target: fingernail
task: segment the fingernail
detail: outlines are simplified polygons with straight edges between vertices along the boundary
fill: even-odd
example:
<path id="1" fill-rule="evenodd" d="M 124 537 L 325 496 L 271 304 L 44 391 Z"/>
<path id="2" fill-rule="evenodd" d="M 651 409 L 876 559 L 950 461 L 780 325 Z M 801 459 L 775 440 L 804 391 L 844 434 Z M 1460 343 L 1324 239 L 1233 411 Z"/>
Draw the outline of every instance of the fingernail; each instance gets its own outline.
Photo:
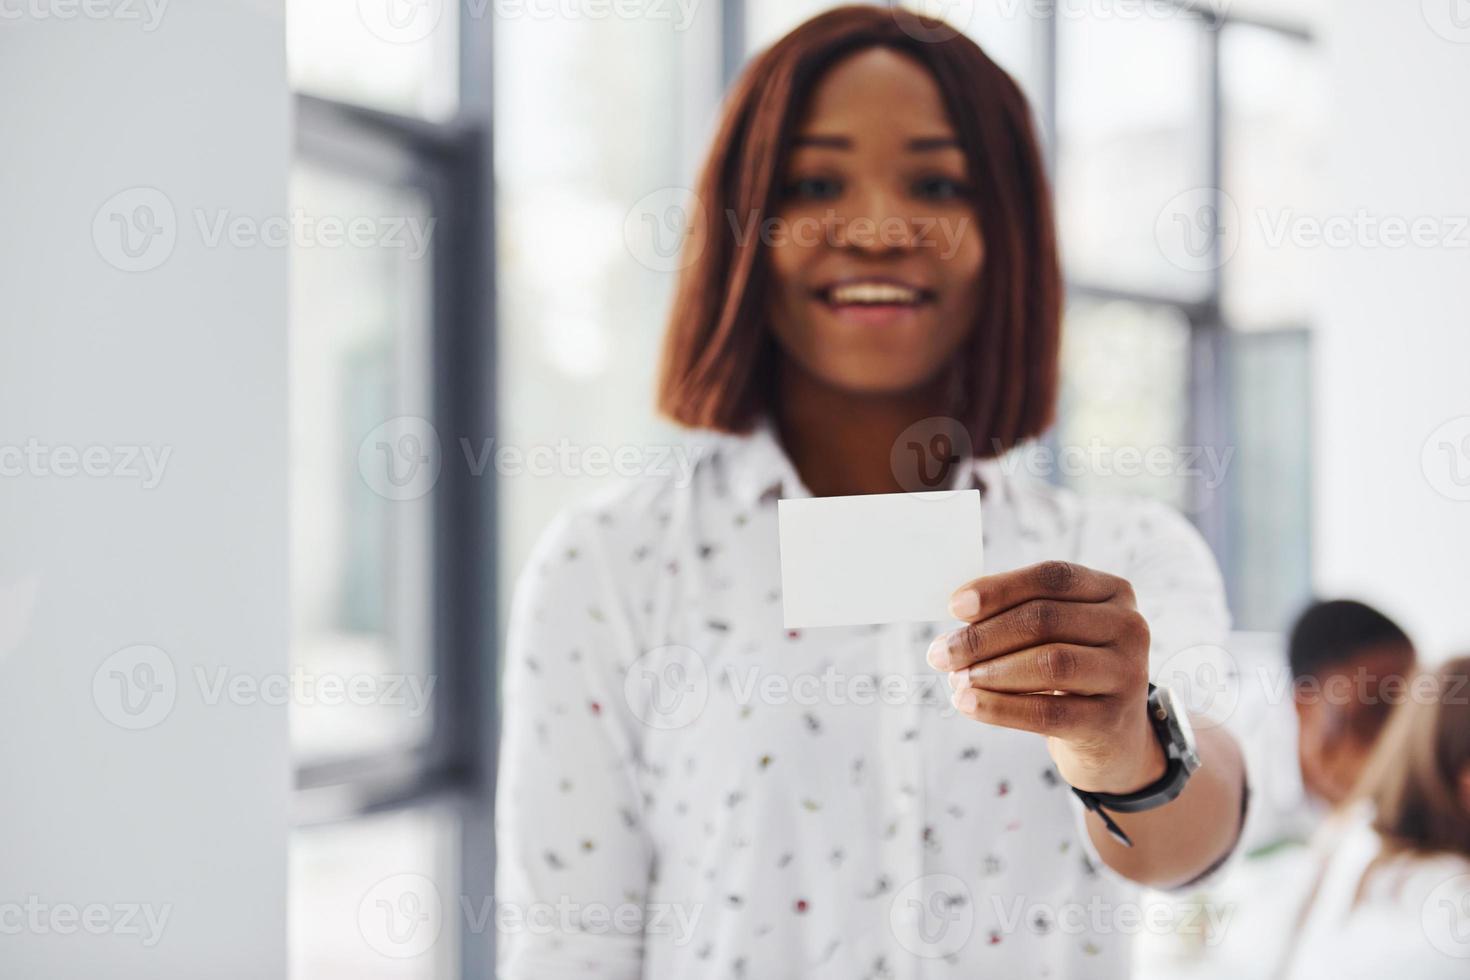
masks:
<path id="1" fill-rule="evenodd" d="M 967 589 L 952 595 L 949 604 L 949 610 L 954 617 L 961 620 L 969 620 L 976 616 L 980 610 L 978 594 L 973 590 Z"/>
<path id="2" fill-rule="evenodd" d="M 979 694 L 972 688 L 966 688 L 956 694 L 953 700 L 954 706 L 959 710 L 963 712 L 969 712 L 974 710 L 978 704 Z"/>
<path id="3" fill-rule="evenodd" d="M 931 667 L 938 669 L 946 669 L 949 661 L 949 651 L 950 633 L 942 633 L 934 638 L 927 651 L 926 658 Z"/>

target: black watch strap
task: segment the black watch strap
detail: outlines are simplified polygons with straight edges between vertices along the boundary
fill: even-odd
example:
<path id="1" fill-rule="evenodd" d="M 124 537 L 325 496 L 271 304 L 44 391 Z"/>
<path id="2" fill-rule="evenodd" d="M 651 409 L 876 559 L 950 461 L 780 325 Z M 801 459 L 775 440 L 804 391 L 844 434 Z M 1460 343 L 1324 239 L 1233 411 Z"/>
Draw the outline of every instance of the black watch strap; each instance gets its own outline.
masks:
<path id="1" fill-rule="evenodd" d="M 1113 837 L 1126 847 L 1133 847 L 1132 841 L 1106 811 L 1121 813 L 1143 812 L 1160 807 L 1176 799 L 1182 792 L 1191 774 L 1190 769 L 1176 752 L 1170 750 L 1170 739 L 1165 718 L 1160 717 L 1157 706 L 1156 686 L 1149 684 L 1149 711 L 1152 728 L 1164 751 L 1166 762 L 1165 772 L 1157 781 L 1133 793 L 1127 794 L 1096 793 L 1072 787 L 1073 791 L 1088 810 L 1096 814 Z"/>

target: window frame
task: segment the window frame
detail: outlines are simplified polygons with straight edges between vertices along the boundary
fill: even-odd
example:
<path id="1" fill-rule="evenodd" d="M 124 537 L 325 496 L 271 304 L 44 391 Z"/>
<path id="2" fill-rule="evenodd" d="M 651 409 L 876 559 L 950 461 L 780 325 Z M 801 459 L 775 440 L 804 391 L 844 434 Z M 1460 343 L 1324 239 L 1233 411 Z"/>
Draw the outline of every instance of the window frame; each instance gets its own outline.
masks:
<path id="1" fill-rule="evenodd" d="M 1064 269 L 1067 299 L 1122 300 L 1143 306 L 1168 308 L 1186 317 L 1191 333 L 1186 431 L 1190 445 L 1224 447 L 1238 444 L 1238 434 L 1232 422 L 1230 346 L 1234 333 L 1223 311 L 1223 262 L 1218 261 L 1219 238 L 1210 243 L 1216 252 L 1204 294 L 1194 301 L 1077 276 Z M 1224 127 L 1221 39 L 1232 28 L 1248 26 L 1308 45 L 1317 43 L 1313 28 L 1290 20 L 1256 13 L 1238 13 L 1226 5 L 1218 9 L 1211 0 L 1160 0 L 1183 16 L 1200 21 L 1200 69 L 1204 76 L 1203 91 L 1205 178 L 1219 209 L 1225 198 L 1223 166 L 1227 138 Z M 1057 149 L 1066 134 L 1057 132 L 1058 102 L 1058 16 L 1055 4 L 1042 4 L 1035 19 L 1033 43 L 1037 46 L 1039 91 L 1032 93 L 1032 103 L 1043 138 L 1042 150 L 1049 177 L 1055 180 Z M 1190 486 L 1190 516 L 1216 555 L 1228 591 L 1244 572 L 1232 545 L 1231 513 L 1217 488 L 1214 501 L 1204 499 L 1208 491 L 1196 480 Z M 727 88 L 745 61 L 743 31 L 748 0 L 721 0 L 724 25 L 740 35 L 726 38 L 722 50 Z M 1285 323 L 1255 333 L 1283 332 L 1304 334 L 1310 346 L 1310 324 Z M 881 0 L 880 5 L 896 8 L 907 6 L 902 0 Z"/>
<path id="2" fill-rule="evenodd" d="M 452 443 L 445 451 L 457 453 L 460 436 L 475 443 L 497 435 L 494 382 L 497 362 L 493 114 L 493 20 L 475 0 L 460 0 L 459 110 L 450 121 L 428 121 L 312 94 L 296 94 L 296 155 L 371 180 L 410 183 L 427 191 L 436 221 L 432 324 L 434 424 Z M 461 892 L 473 902 L 493 895 L 494 843 L 493 817 L 499 724 L 497 681 L 501 638 L 497 614 L 498 490 L 494 478 L 476 478 L 464 467 L 446 466 L 434 492 L 432 584 L 433 671 L 437 679 L 434 733 L 420 748 L 362 756 L 297 768 L 293 824 L 315 827 L 402 808 L 453 803 L 460 818 L 459 860 Z M 1190 407 L 1187 430 L 1200 445 L 1231 445 L 1227 344 L 1231 332 L 1222 313 L 1221 273 L 1217 263 L 1205 298 L 1192 302 L 1067 276 L 1068 297 L 1121 300 L 1177 310 L 1187 318 L 1191 332 Z M 1223 127 L 1220 36 L 1233 25 L 1246 25 L 1312 43 L 1310 29 L 1273 19 L 1204 9 L 1189 0 L 1166 0 L 1186 15 L 1202 18 L 1203 69 L 1207 74 L 1207 151 L 1210 185 L 1222 193 Z M 1033 100 L 1041 127 L 1048 170 L 1054 171 L 1057 137 L 1057 21 L 1054 9 L 1036 22 L 1041 84 Z M 716 52 L 726 88 L 745 61 L 746 0 L 722 0 Z M 461 975 L 492 976 L 495 956 L 494 929 L 475 932 L 461 920 Z M 1196 509 L 1199 527 L 1223 563 L 1228 582 L 1232 573 L 1227 507 Z"/>
<path id="3" fill-rule="evenodd" d="M 478 446 L 495 434 L 494 390 L 495 360 L 493 161 L 490 107 L 491 17 L 471 16 L 469 0 L 463 0 L 460 25 L 460 110 L 449 120 L 433 121 L 296 91 L 293 158 L 370 182 L 412 187 L 425 194 L 434 223 L 429 318 L 431 421 L 443 439 L 445 455 L 458 460 L 461 437 Z M 430 582 L 431 674 L 435 678 L 433 724 L 428 739 L 416 746 L 295 765 L 292 828 L 313 828 L 411 808 L 451 806 L 457 818 L 460 892 L 472 899 L 493 894 L 493 802 L 497 740 L 496 659 L 487 654 L 498 649 L 495 566 L 497 489 L 494 478 L 474 476 L 466 466 L 445 465 L 432 493 Z M 493 974 L 494 930 L 474 930 L 467 917 L 455 916 L 460 925 L 459 957 L 463 977 Z"/>

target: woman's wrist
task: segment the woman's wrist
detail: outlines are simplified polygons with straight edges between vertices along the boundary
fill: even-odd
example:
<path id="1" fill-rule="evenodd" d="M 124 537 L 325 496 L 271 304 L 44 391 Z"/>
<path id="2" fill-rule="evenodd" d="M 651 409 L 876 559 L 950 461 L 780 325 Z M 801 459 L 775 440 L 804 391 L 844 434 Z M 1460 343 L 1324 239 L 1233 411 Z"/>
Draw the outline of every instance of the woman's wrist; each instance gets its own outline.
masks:
<path id="1" fill-rule="evenodd" d="M 1167 772 L 1168 758 L 1157 735 L 1149 723 L 1145 709 L 1139 712 L 1139 725 L 1127 742 L 1127 749 L 1110 752 L 1108 758 L 1095 765 L 1089 763 L 1084 758 L 1078 758 L 1061 773 L 1064 779 L 1075 788 L 1088 792 L 1115 795 L 1129 795 L 1140 791 L 1158 782 Z"/>

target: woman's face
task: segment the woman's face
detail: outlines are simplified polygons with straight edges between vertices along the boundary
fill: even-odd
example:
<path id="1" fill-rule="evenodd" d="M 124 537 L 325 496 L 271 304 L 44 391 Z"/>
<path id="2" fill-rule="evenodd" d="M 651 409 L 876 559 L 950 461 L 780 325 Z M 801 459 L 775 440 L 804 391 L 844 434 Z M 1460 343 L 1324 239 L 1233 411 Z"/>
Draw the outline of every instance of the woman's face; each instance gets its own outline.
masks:
<path id="1" fill-rule="evenodd" d="M 771 315 L 773 331 L 784 354 L 821 382 L 856 394 L 904 393 L 933 382 L 952 359 L 975 321 L 984 248 L 971 192 L 971 176 L 935 82 L 921 65 L 896 51 L 873 47 L 838 62 L 815 87 L 779 181 L 780 199 L 768 244 L 775 286 Z"/>

